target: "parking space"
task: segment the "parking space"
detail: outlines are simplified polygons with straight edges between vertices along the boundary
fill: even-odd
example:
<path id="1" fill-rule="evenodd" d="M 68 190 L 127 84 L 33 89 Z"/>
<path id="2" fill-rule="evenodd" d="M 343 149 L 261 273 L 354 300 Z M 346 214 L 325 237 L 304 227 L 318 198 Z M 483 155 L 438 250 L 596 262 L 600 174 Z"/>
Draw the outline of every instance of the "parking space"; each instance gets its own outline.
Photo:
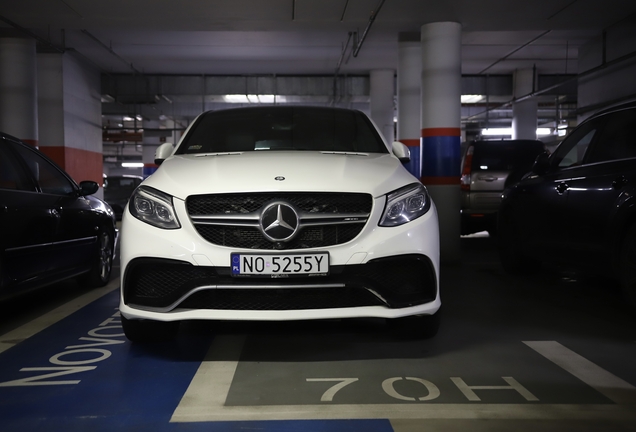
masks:
<path id="1" fill-rule="evenodd" d="M 380 320 L 364 320 L 270 323 L 186 322 L 174 342 L 132 346 L 122 334 L 118 311 L 118 281 L 114 278 L 106 288 L 91 291 L 65 286 L 53 288 L 69 294 L 62 304 L 51 298 L 49 306 L 41 305 L 38 317 L 16 307 L 2 326 L 0 361 L 0 431 L 34 430 L 62 431 L 109 430 L 195 431 L 204 430 L 341 431 L 494 430 L 627 430 L 636 426 L 636 332 L 635 319 L 622 302 L 616 285 L 609 280 L 553 268 L 524 279 L 505 275 L 498 262 L 491 238 L 475 236 L 462 239 L 463 264 L 442 267 L 443 322 L 438 335 L 431 340 L 411 340 L 393 334 Z"/>

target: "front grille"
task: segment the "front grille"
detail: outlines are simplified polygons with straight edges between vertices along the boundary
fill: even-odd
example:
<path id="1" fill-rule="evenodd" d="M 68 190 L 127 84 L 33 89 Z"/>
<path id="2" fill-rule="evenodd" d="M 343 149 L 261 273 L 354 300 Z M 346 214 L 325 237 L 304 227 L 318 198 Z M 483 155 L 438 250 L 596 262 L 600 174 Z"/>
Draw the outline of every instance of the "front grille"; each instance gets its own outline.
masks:
<path id="1" fill-rule="evenodd" d="M 344 288 L 314 288 L 292 289 L 274 289 L 270 290 L 256 289 L 222 289 L 197 292 L 180 304 L 179 308 L 190 309 L 252 310 L 297 310 L 353 307 L 383 305 L 383 302 L 367 290 L 360 288 Z"/>
<path id="2" fill-rule="evenodd" d="M 195 225 L 199 234 L 208 242 L 218 245 L 238 248 L 271 250 L 276 249 L 301 249 L 325 247 L 345 243 L 355 238 L 360 232 L 364 224 L 342 224 L 340 225 L 312 226 L 301 228 L 299 233 L 292 241 L 283 244 L 271 242 L 264 237 L 258 228 L 249 227 L 233 226 Z"/>
<path id="3" fill-rule="evenodd" d="M 188 197 L 186 203 L 189 216 L 220 215 L 246 214 L 259 211 L 264 205 L 272 201 L 279 200 L 288 202 L 300 210 L 309 213 L 370 213 L 372 205 L 371 195 L 359 193 L 296 193 L 283 192 L 279 193 L 254 193 L 197 195 Z"/>
<path id="4" fill-rule="evenodd" d="M 359 193 L 284 193 L 217 194 L 189 196 L 186 201 L 187 211 L 198 233 L 207 241 L 216 245 L 238 248 L 268 250 L 319 248 L 341 244 L 351 241 L 362 232 L 372 208 L 373 202 L 371 195 Z M 291 204 L 301 216 L 298 232 L 289 242 L 272 242 L 263 236 L 258 226 L 259 219 L 261 212 L 266 205 L 275 201 L 279 201 Z M 215 218 L 213 222 L 204 218 Z M 311 218 L 312 223 L 304 223 Z M 352 221 L 351 215 L 357 220 Z M 316 219 L 322 222 L 316 224 Z"/>
<path id="5" fill-rule="evenodd" d="M 287 310 L 355 307 L 377 305 L 398 308 L 426 303 L 434 300 L 437 294 L 436 274 L 429 259 L 420 255 L 405 255 L 396 257 L 377 259 L 361 265 L 331 266 L 329 276 L 284 279 L 258 278 L 237 278 L 230 276 L 230 268 L 193 266 L 188 263 L 173 260 L 141 259 L 133 260 L 128 267 L 124 280 L 124 300 L 127 304 L 153 309 L 175 308 L 241 310 Z M 307 285 L 307 288 L 284 288 L 290 285 Z M 189 295 L 195 290 L 201 287 L 211 287 Z M 184 298 L 180 304 L 175 303 Z"/>

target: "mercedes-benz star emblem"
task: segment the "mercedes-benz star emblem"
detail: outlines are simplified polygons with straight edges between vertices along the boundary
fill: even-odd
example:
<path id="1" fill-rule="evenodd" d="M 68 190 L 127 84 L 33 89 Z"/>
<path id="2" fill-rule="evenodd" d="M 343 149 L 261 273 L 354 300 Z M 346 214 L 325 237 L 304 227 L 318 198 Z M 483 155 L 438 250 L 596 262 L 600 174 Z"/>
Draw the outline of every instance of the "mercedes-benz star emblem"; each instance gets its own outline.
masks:
<path id="1" fill-rule="evenodd" d="M 298 215 L 291 205 L 284 203 L 277 202 L 268 205 L 263 211 L 261 215 L 260 225 L 262 233 L 268 240 L 277 242 L 290 240 L 297 232 L 299 221 Z"/>

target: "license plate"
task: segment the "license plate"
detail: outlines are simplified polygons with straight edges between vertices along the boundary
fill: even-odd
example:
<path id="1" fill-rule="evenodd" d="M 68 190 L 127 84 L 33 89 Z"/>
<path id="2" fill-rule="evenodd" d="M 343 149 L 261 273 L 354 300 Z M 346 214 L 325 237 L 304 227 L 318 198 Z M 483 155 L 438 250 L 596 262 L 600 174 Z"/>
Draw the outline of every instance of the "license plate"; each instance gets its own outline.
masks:
<path id="1" fill-rule="evenodd" d="M 231 254 L 231 267 L 233 276 L 252 276 L 256 275 L 261 276 L 279 277 L 300 276 L 310 276 L 327 275 L 329 271 L 329 254 L 325 252 L 323 253 L 299 254 L 283 254 L 279 255 L 271 254 L 243 254 L 235 253 Z"/>

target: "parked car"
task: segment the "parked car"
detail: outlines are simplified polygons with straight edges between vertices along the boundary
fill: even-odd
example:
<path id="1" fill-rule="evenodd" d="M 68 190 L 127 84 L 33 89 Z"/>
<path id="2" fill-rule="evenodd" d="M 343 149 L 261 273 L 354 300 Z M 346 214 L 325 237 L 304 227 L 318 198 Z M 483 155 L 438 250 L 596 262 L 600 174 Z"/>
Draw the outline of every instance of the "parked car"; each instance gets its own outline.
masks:
<path id="1" fill-rule="evenodd" d="M 133 192 L 141 183 L 144 177 L 132 175 L 120 175 L 118 176 L 105 176 L 103 189 L 104 191 L 104 199 L 113 209 L 117 220 L 121 220 L 124 208 Z"/>
<path id="2" fill-rule="evenodd" d="M 83 181 L 78 185 L 61 169 L 38 150 L 9 135 L 0 132 L 0 298 L 4 299 L 72 277 L 81 277 L 82 282 L 92 286 L 103 286 L 109 282 L 111 273 L 115 238 L 116 234 L 114 213 L 108 204 L 92 196 L 100 187 L 95 181 Z"/>
<path id="3" fill-rule="evenodd" d="M 462 158 L 461 187 L 461 231 L 462 235 L 485 231 L 495 235 L 497 222 L 497 216 L 502 194 L 506 186 L 519 181 L 524 174 L 530 171 L 537 156 L 547 150 L 542 141 L 534 140 L 509 140 L 483 141 L 472 141 L 467 145 Z"/>
<path id="4" fill-rule="evenodd" d="M 579 125 L 557 148 L 551 156 L 543 154 L 538 157 L 531 173 L 520 182 L 505 191 L 499 215 L 499 244 L 501 261 L 505 269 L 512 272 L 534 271 L 542 261 L 566 263 L 616 276 L 621 281 L 626 297 L 636 306 L 636 134 L 636 103 L 624 105 L 601 112 Z"/>
<path id="5" fill-rule="evenodd" d="M 385 318 L 398 329 L 421 336 L 434 336 L 439 324 L 439 238 L 437 212 L 424 186 L 401 165 L 409 156 L 408 148 L 400 143 L 386 144 L 368 117 L 359 111 L 332 108 L 273 106 L 233 109 L 203 113 L 195 120 L 174 151 L 170 143 L 160 146 L 155 156 L 160 168 L 135 191 L 124 213 L 122 224 L 121 257 L 122 272 L 120 309 L 124 332 L 131 341 L 173 337 L 181 320 L 294 320 L 369 317 Z"/>

